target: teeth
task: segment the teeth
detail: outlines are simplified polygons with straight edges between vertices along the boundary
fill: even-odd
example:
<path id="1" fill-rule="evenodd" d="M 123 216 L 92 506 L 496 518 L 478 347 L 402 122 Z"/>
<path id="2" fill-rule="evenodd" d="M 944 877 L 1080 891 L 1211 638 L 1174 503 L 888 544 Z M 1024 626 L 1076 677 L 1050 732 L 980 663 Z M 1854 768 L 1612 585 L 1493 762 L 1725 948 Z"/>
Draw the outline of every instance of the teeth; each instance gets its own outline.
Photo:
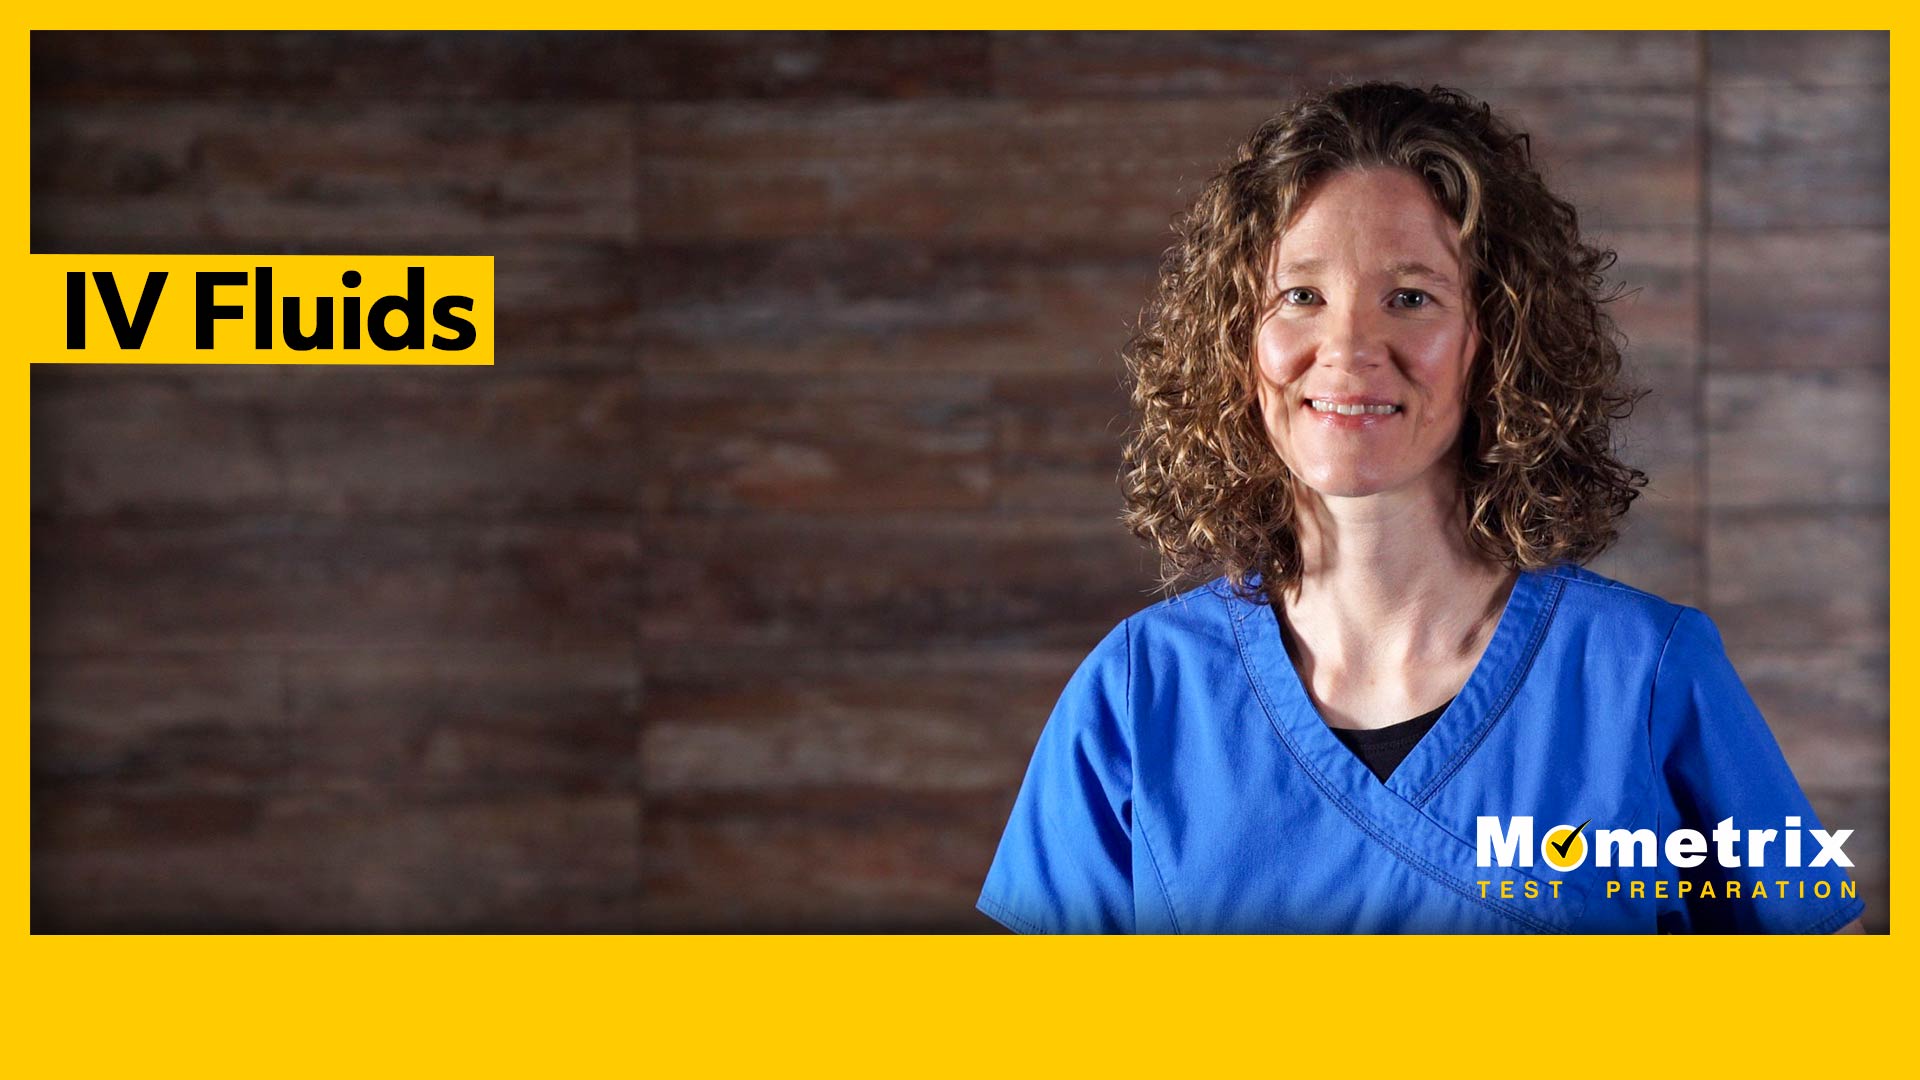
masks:
<path id="1" fill-rule="evenodd" d="M 1309 398 L 1309 403 L 1315 412 L 1336 413 L 1340 415 L 1357 415 L 1368 414 L 1387 415 L 1399 411 L 1399 407 L 1395 405 L 1340 404 Z"/>

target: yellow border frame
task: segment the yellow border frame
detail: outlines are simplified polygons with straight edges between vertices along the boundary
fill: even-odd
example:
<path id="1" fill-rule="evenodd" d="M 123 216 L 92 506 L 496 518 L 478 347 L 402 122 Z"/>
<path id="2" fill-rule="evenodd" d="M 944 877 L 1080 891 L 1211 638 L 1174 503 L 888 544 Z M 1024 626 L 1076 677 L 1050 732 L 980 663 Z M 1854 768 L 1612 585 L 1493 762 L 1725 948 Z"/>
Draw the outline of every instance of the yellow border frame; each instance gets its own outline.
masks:
<path id="1" fill-rule="evenodd" d="M 829 1069 L 835 1072 L 1130 1072 L 1151 1076 L 1198 1075 L 1237 1059 L 1269 1072 L 1325 1066 L 1371 1072 L 1401 1063 L 1423 1072 L 1671 1074 L 1686 1068 L 1847 1071 L 1877 1065 L 1875 1050 L 1914 1042 L 1902 984 L 1914 958 L 1897 936 L 1812 939 L 1110 939 L 774 937 L 290 937 L 30 936 L 30 815 L 21 814 L 3 965 L 17 999 L 14 1075 L 500 1072 L 543 1074 Z M 1164 22 L 1182 10 L 1136 5 L 1054 9 L 993 3 L 935 8 L 741 6 L 724 12 L 664 12 L 596 5 L 538 9 L 556 25 L 587 26 L 625 18 L 673 26 L 918 26 L 957 21 L 1019 26 Z M 21 709 L 5 758 L 17 807 L 29 803 L 29 356 L 3 392 L 6 493 L 16 527 L 5 530 L 6 693 Z M 318 9 L 220 5 L 174 15 L 183 27 L 299 25 L 302 20 L 386 28 L 433 24 L 504 25 L 527 18 L 526 8 L 428 5 L 407 12 L 355 0 Z M 1920 464 L 1920 424 L 1891 425 L 1891 717 L 1906 718 L 1917 698 L 1909 639 L 1915 577 L 1898 557 L 1912 534 L 1911 480 Z M 30 237 L 30 39 L 21 28 L 7 79 L 19 104 L 8 125 L 16 163 L 8 172 L 11 296 L 20 297 Z M 1914 131 L 1901 20 L 1870 10 L 1826 15 L 1891 28 L 1892 251 L 1912 200 L 1907 137 Z M 1806 17 L 1802 6 L 1656 5 L 1606 15 L 1666 30 Z M 1914 399 L 1912 318 L 1894 307 L 1890 399 L 1896 411 Z M 73 28 L 151 25 L 152 8 L 113 4 L 58 14 Z M 1223 24 L 1359 14 L 1288 7 L 1205 11 Z M 1508 3 L 1470 12 L 1489 21 L 1539 19 L 1541 8 Z M 1893 789 L 1912 769 L 1893 725 Z M 1891 926 L 1907 927 L 1911 891 L 1894 890 Z M 1893 843 L 1909 837 L 1898 803 L 1888 808 Z M 1892 297 L 1915 277 L 1893 258 Z M 1379 12 L 1426 17 L 1435 8 Z"/>

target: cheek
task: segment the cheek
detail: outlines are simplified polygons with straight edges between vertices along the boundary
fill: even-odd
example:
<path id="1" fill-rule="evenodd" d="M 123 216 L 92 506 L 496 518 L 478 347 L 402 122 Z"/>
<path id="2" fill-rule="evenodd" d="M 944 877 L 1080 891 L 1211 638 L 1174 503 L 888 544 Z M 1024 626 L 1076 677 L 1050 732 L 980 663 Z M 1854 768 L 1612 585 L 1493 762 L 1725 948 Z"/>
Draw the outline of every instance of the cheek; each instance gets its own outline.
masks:
<path id="1" fill-rule="evenodd" d="M 1254 361 L 1255 387 L 1265 426 L 1274 439 L 1284 439 L 1288 428 L 1287 388 L 1299 378 L 1301 371 L 1288 362 L 1285 352 L 1275 347 L 1271 339 L 1263 336 L 1257 345 Z"/>
<path id="2" fill-rule="evenodd" d="M 1304 366 L 1302 358 L 1304 351 L 1293 342 L 1283 325 L 1276 320 L 1269 320 L 1262 327 L 1255 340 L 1255 354 L 1256 370 L 1263 384 L 1283 386 L 1298 378 Z"/>
<path id="3" fill-rule="evenodd" d="M 1469 383 L 1470 367 L 1476 342 L 1467 335 L 1450 335 L 1448 341 L 1435 347 L 1415 375 L 1423 401 L 1419 429 L 1423 440 L 1450 441 L 1461 430 L 1467 411 L 1465 401 Z"/>
<path id="4" fill-rule="evenodd" d="M 1470 368 L 1478 340 L 1468 333 L 1448 334 L 1443 340 L 1426 342 L 1413 378 L 1421 387 L 1433 408 L 1461 410 L 1468 384 Z"/>

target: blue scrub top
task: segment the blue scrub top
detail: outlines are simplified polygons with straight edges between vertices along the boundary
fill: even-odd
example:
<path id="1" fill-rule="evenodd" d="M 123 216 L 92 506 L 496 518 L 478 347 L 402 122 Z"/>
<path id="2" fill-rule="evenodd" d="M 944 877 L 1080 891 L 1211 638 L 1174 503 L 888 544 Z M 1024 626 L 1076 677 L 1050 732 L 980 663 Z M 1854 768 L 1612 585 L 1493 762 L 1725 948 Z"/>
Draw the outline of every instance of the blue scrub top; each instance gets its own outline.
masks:
<path id="1" fill-rule="evenodd" d="M 1384 784 L 1344 746 L 1321 719 L 1292 665 L 1271 607 L 1235 596 L 1222 578 L 1130 616 L 1105 637 L 1074 674 L 1040 736 L 977 907 L 1019 932 L 1831 932 L 1860 915 L 1864 902 L 1847 894 L 1845 866 L 1809 866 L 1822 847 L 1808 831 L 1822 827 L 1705 615 L 1576 567 L 1520 573 L 1490 643 L 1459 695 Z M 1532 867 L 1479 866 L 1476 842 L 1479 817 L 1533 817 Z M 1712 829 L 1729 816 L 1738 830 L 1777 829 L 1759 867 L 1725 868 L 1716 860 Z M 1599 866 L 1592 837 L 1601 829 L 1651 830 L 1658 847 L 1649 866 Z M 1537 849 L 1550 826 L 1586 823 L 1587 858 L 1573 870 L 1554 870 Z M 1666 861 L 1666 835 L 1684 827 L 1709 835 L 1704 864 L 1687 870 Z M 1800 818 L 1801 866 L 1786 866 L 1787 817 Z"/>

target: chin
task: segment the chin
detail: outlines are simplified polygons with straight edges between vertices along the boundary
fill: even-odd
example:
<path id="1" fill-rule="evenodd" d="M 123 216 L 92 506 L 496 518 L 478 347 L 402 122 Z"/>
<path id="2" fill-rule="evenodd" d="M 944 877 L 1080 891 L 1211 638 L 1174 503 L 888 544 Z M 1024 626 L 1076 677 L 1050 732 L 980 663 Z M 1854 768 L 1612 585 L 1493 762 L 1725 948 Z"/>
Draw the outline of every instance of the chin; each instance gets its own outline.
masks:
<path id="1" fill-rule="evenodd" d="M 1384 484 L 1353 483 L 1353 484 L 1312 485 L 1313 489 L 1323 497 L 1334 498 L 1361 498 L 1380 494 L 1392 490 L 1392 486 Z"/>
<path id="2" fill-rule="evenodd" d="M 1389 492 L 1405 485 L 1408 477 L 1382 475 L 1371 471 L 1346 468 L 1331 468 L 1296 474 L 1307 487 L 1321 496 L 1332 498 L 1360 498 Z"/>

